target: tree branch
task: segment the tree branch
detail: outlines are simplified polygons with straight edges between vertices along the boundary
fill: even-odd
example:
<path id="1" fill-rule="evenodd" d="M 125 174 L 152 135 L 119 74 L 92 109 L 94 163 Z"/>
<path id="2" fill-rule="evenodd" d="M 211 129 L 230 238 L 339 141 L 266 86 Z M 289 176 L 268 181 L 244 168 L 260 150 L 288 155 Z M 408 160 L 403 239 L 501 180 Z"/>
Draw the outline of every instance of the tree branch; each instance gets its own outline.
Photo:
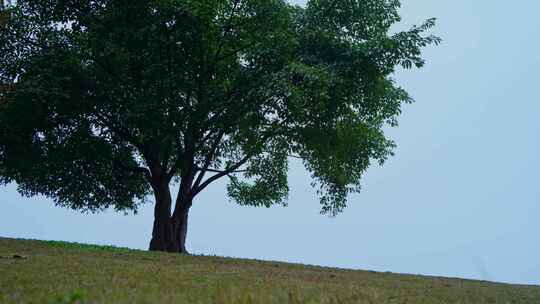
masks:
<path id="1" fill-rule="evenodd" d="M 227 37 L 230 32 L 231 28 L 232 20 L 235 13 L 240 0 L 235 0 L 225 28 L 225 32 L 221 38 L 219 43 L 218 48 L 214 57 L 214 61 L 213 68 L 215 68 L 215 66 L 219 60 L 218 59 L 224 45 Z"/>
<path id="2" fill-rule="evenodd" d="M 255 151 L 246 155 L 242 159 L 232 166 L 229 167 L 222 171 L 220 171 L 211 177 L 210 177 L 193 191 L 193 197 L 199 193 L 210 184 L 220 178 L 229 174 L 234 173 L 243 165 L 249 161 L 259 151 Z M 264 143 L 267 139 L 276 134 L 275 132 L 269 132 L 261 137 L 261 143 Z M 237 172 L 242 172 L 246 170 L 241 170 Z"/>
<path id="3" fill-rule="evenodd" d="M 113 160 L 113 163 L 122 169 L 133 172 L 140 173 L 144 174 L 145 177 L 148 182 L 151 183 L 152 181 L 152 177 L 150 172 L 147 168 L 139 167 L 131 167 L 127 166 L 121 162 L 117 160 Z"/>
<path id="4" fill-rule="evenodd" d="M 210 184 L 216 180 L 231 173 L 240 167 L 248 161 L 253 155 L 247 155 L 237 163 L 234 165 L 218 173 L 207 179 L 207 180 L 194 190 L 193 195 L 197 195 L 199 193 Z"/>
<path id="5" fill-rule="evenodd" d="M 304 159 L 300 156 L 291 154 L 289 154 L 286 156 L 293 158 L 300 159 Z"/>
<path id="6" fill-rule="evenodd" d="M 205 170 L 208 172 L 221 173 L 225 172 L 226 171 L 222 170 L 213 169 L 210 168 Z M 229 174 L 238 173 L 243 173 L 249 171 L 247 170 L 237 170 L 229 172 Z"/>
<path id="7" fill-rule="evenodd" d="M 217 61 L 218 62 L 229 57 L 233 56 L 242 51 L 250 48 L 258 44 L 259 43 L 258 41 L 254 41 L 254 42 L 248 44 L 244 46 L 240 47 L 233 51 L 218 58 Z"/>
<path id="8" fill-rule="evenodd" d="M 222 140 L 225 133 L 225 128 L 220 131 L 220 132 L 212 145 L 210 151 L 205 160 L 205 162 L 198 175 L 193 186 L 196 189 L 200 184 L 210 165 L 212 160 L 214 157 L 221 141 Z"/>
<path id="9" fill-rule="evenodd" d="M 183 157 L 185 153 L 184 154 L 184 149 L 182 149 L 181 141 L 178 137 L 176 138 L 175 139 L 178 152 L 177 158 L 175 162 L 171 167 L 170 171 L 167 174 L 170 181 L 178 171 L 182 163 Z"/>
<path id="10" fill-rule="evenodd" d="M 338 0 L 334 0 L 328 8 L 323 12 L 323 16 L 327 14 L 335 8 L 338 2 Z"/>

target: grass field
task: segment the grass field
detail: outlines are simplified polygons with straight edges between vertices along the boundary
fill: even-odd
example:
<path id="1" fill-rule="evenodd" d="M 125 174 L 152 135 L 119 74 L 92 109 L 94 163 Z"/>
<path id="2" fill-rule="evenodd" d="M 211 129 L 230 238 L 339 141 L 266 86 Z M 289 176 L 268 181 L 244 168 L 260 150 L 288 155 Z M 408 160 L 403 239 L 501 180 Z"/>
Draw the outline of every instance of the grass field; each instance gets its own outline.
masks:
<path id="1" fill-rule="evenodd" d="M 148 252 L 104 246 L 0 238 L 0 303 L 407 303 L 411 304 L 430 303 L 436 304 L 447 303 L 524 303 L 529 304 L 540 303 L 540 286 L 521 286 L 455 279 L 327 268 L 282 263 L 200 256 L 184 256 L 176 254 Z"/>

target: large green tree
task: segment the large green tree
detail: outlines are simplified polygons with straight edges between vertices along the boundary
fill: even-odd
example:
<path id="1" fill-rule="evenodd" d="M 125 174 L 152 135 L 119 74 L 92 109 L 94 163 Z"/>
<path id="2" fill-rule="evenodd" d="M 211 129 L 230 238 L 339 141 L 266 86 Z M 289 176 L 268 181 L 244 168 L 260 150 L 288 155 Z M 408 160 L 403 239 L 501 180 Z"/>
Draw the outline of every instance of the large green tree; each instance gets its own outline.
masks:
<path id="1" fill-rule="evenodd" d="M 23 195 L 44 195 L 53 199 L 57 205 L 93 212 L 111 207 L 123 211 L 135 210 L 153 194 L 155 209 L 150 250 L 185 252 L 188 213 L 196 196 L 217 179 L 228 178 L 227 190 L 231 199 L 241 205 L 258 206 L 285 205 L 288 193 L 287 162 L 290 157 L 300 157 L 311 174 L 325 214 L 337 214 L 345 207 L 347 194 L 359 190 L 361 176 L 373 162 L 383 163 L 391 154 L 395 144 L 382 133 L 385 126 L 396 126 L 402 104 L 411 102 L 409 95 L 390 78 L 397 67 L 422 67 L 421 48 L 440 40 L 422 33 L 434 25 L 433 19 L 409 30 L 392 34 L 389 28 L 400 20 L 398 0 L 310 0 L 305 7 L 294 6 L 283 0 L 44 0 L 40 1 L 20 0 L 7 8 L 8 22 L 0 29 L 0 80 L 5 88 L 0 106 L 0 182 L 15 182 Z M 175 200 L 170 187 L 175 183 L 179 185 Z"/>

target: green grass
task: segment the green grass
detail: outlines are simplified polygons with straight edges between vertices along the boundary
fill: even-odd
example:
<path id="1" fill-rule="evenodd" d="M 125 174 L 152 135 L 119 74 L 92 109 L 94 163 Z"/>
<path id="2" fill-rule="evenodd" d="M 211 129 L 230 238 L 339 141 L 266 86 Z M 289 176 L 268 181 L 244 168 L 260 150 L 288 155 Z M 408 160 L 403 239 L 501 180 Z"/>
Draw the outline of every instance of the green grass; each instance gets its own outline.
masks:
<path id="1" fill-rule="evenodd" d="M 448 303 L 522 303 L 529 304 L 540 303 L 540 286 L 522 286 L 466 280 L 327 268 L 292 264 L 202 256 L 186 256 L 175 254 L 148 252 L 115 247 L 0 238 L 0 303 L 362 303 L 431 303 L 435 304 Z"/>

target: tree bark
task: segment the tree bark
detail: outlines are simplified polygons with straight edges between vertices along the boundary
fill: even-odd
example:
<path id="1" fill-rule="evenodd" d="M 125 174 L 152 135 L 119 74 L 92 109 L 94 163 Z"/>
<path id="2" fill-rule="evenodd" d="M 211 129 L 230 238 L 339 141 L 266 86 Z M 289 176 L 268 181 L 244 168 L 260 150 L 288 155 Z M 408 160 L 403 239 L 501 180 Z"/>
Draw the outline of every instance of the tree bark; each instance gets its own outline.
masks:
<path id="1" fill-rule="evenodd" d="M 149 250 L 154 251 L 171 251 L 171 245 L 173 237 L 173 232 L 171 224 L 171 195 L 168 182 L 160 181 L 153 185 L 155 200 L 154 217 L 154 221 L 152 234 L 152 238 L 150 242 Z"/>
<path id="2" fill-rule="evenodd" d="M 174 212 L 171 217 L 171 207 L 172 203 L 170 189 L 168 182 L 163 181 L 153 185 L 155 199 L 154 218 L 152 237 L 149 247 L 149 251 L 163 251 L 181 253 L 188 253 L 185 246 L 187 234 L 188 214 L 192 203 L 192 199 L 181 191 L 177 198 Z"/>
<path id="3" fill-rule="evenodd" d="M 171 251 L 175 252 L 188 254 L 185 244 L 186 243 L 187 231 L 189 208 L 181 209 L 183 210 L 178 210 L 172 218 L 171 218 L 173 234 L 174 238 L 173 243 L 173 247 Z"/>
<path id="4" fill-rule="evenodd" d="M 192 204 L 192 200 L 189 196 L 180 194 L 182 193 L 180 192 L 177 198 L 175 209 L 171 220 L 172 224 L 174 239 L 175 246 L 173 250 L 180 253 L 188 253 L 185 246 L 187 235 L 188 220 L 189 210 Z"/>

